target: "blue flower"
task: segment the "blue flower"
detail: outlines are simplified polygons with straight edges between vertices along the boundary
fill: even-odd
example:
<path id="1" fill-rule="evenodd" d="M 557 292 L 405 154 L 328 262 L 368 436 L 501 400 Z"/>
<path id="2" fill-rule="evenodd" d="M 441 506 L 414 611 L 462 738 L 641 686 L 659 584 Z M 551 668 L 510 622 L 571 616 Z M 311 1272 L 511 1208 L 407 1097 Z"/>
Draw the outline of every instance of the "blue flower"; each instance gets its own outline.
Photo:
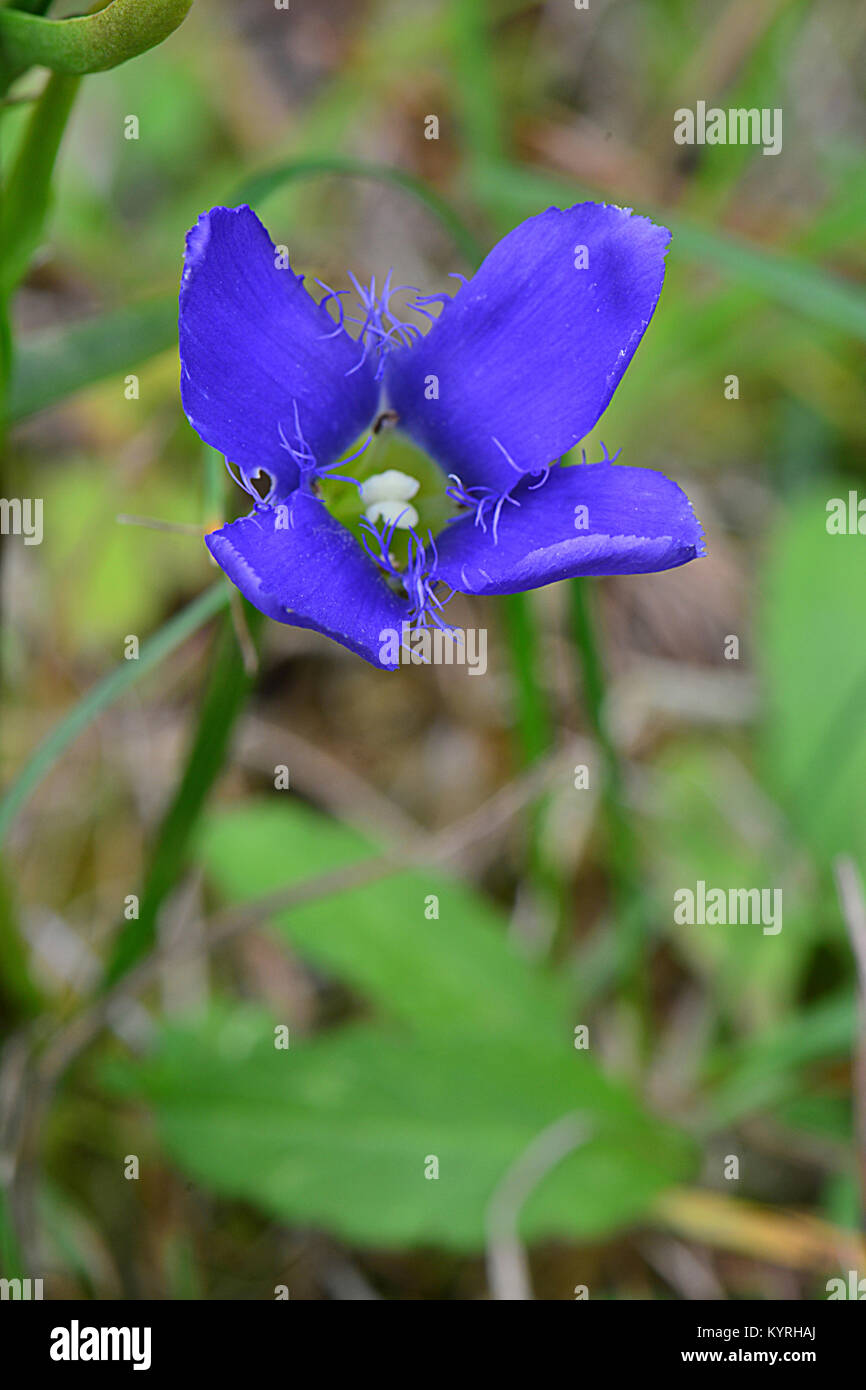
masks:
<path id="1" fill-rule="evenodd" d="M 319 630 L 379 667 L 394 668 L 393 656 L 383 655 L 382 633 L 443 622 L 443 586 L 470 594 L 508 594 L 573 576 L 640 573 L 673 568 L 705 553 L 701 529 L 682 490 L 660 473 L 603 462 L 563 466 L 558 460 L 589 433 L 607 406 L 654 312 L 663 281 L 669 231 L 616 206 L 583 203 L 564 211 L 552 207 L 509 232 L 453 296 L 416 296 L 408 305 L 430 321 L 426 334 L 392 314 L 390 273 L 381 289 L 354 284 L 363 312 L 357 337 L 347 332 L 342 292 L 324 286 L 318 304 L 249 207 L 211 209 L 189 233 L 180 296 L 181 393 L 186 414 L 201 438 L 224 454 L 255 503 L 250 514 L 207 535 L 210 553 L 250 602 L 277 621 Z M 340 456 L 387 415 L 441 466 L 443 490 L 460 511 L 435 537 L 418 529 L 413 480 L 392 470 L 359 484 L 359 537 L 334 517 L 321 499 L 322 485 L 357 458 Z M 403 561 L 395 559 L 394 536 L 405 529 L 408 543 Z"/>

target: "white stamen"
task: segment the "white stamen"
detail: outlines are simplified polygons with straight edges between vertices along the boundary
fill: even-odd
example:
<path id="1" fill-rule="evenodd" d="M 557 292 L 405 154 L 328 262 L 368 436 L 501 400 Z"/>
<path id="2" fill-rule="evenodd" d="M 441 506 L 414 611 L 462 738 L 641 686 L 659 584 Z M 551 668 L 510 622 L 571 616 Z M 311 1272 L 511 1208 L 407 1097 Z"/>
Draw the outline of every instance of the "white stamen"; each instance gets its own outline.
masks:
<path id="1" fill-rule="evenodd" d="M 362 498 L 365 504 L 396 501 L 406 502 L 417 494 L 420 484 L 418 480 L 398 470 L 390 469 L 380 474 L 373 475 L 362 483 Z"/>
<path id="2" fill-rule="evenodd" d="M 381 520 L 388 525 L 396 521 L 396 529 L 408 529 L 418 526 L 419 517 L 416 509 L 408 504 L 418 491 L 420 484 L 418 480 L 398 470 L 390 469 L 380 474 L 373 475 L 362 483 L 362 499 L 365 505 L 365 517 L 374 524 Z"/>
<path id="3" fill-rule="evenodd" d="M 418 511 L 405 500 L 388 499 L 373 502 L 365 509 L 365 517 L 374 524 L 382 519 L 388 526 L 394 521 L 398 530 L 417 527 L 419 520 Z"/>

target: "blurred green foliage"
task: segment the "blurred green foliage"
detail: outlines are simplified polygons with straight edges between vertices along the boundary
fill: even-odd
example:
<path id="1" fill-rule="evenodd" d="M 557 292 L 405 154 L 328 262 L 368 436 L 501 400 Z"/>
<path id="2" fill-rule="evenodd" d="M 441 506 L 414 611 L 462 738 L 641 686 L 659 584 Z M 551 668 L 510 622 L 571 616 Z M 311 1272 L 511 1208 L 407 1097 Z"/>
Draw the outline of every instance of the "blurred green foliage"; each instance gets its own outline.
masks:
<path id="1" fill-rule="evenodd" d="M 688 1183 L 716 1189 L 743 1223 L 741 1198 L 834 1221 L 832 1251 L 859 1219 L 851 1095 L 855 970 L 832 876 L 842 854 L 866 869 L 862 536 L 828 535 L 826 502 L 863 486 L 864 157 L 855 69 L 866 43 L 861 7 L 782 0 L 763 6 L 648 0 L 588 10 L 507 0 L 319 5 L 285 12 L 207 0 L 163 47 L 37 103 L 37 73 L 24 74 L 0 111 L 0 161 L 13 191 L 2 215 L 17 294 L 6 491 L 46 499 L 45 545 L 8 552 L 3 637 L 6 870 L 0 904 L 4 1076 L 16 1080 L 22 1052 L 37 1073 L 120 979 L 120 1004 L 63 1064 L 50 1111 L 3 1141 L 31 1161 L 0 1206 L 3 1273 L 44 1259 L 52 1291 L 83 1296 L 270 1297 L 275 1269 L 291 1264 L 302 1296 L 323 1296 L 335 1241 L 389 1297 L 479 1296 L 488 1204 L 507 1170 L 545 1126 L 568 1112 L 587 1118 L 593 1136 L 542 1180 L 521 1214 L 522 1236 L 545 1244 L 535 1270 L 541 1295 L 570 1298 L 578 1262 L 610 1297 L 689 1296 L 646 1253 L 658 1195 Z M 457 687 L 422 669 L 385 679 L 308 638 L 266 624 L 253 696 L 225 613 L 217 652 L 203 627 L 228 601 L 198 539 L 116 524 L 121 511 L 194 526 L 242 508 L 183 419 L 177 395 L 176 292 L 184 233 L 204 207 L 249 197 L 299 269 L 337 285 L 388 267 L 434 292 L 516 222 L 546 206 L 595 196 L 653 214 L 674 232 L 661 308 L 586 453 L 623 446 L 623 462 L 661 468 L 693 493 L 708 534 L 709 559 L 680 573 L 600 586 L 609 690 L 576 689 L 562 594 L 470 610 L 492 630 L 492 675 Z M 266 927 L 173 972 L 170 944 L 207 917 L 376 853 L 382 802 L 417 830 L 455 820 L 555 742 L 607 730 L 625 764 L 620 809 L 634 834 L 649 1050 L 643 1062 L 619 944 L 626 908 L 614 889 L 618 854 L 596 796 L 555 785 L 540 815 L 518 818 L 463 880 L 419 866 L 270 915 Z M 673 110 L 703 98 L 723 106 L 784 107 L 784 152 L 773 160 L 748 146 L 682 151 L 671 142 Z M 784 930 L 674 925 L 671 894 L 695 883 L 783 887 Z M 718 1230 L 698 1252 L 731 1296 L 821 1297 L 824 1264 L 779 1271 L 755 1238 L 730 1256 Z M 273 788 L 282 731 L 313 758 L 290 794 Z M 162 940 L 169 956 L 138 999 L 121 978 Z M 557 921 L 549 960 L 525 923 L 550 909 Z M 138 665 L 122 662 L 126 634 L 151 635 Z M 142 1182 L 122 1181 L 125 1154 L 142 1155 Z M 727 1153 L 744 1156 L 739 1183 L 720 1178 Z M 426 113 L 439 114 L 441 139 L 423 140 Z M 141 917 L 121 918 L 125 896 L 139 892 Z M 589 1055 L 572 1047 L 579 1023 L 590 1027 Z M 286 1022 L 292 1047 L 274 1049 L 273 1026 Z M 724 661 L 727 635 L 740 635 L 740 660 Z M 440 1160 L 440 1181 L 423 1177 L 428 1154 Z M 140 138 L 123 137 L 128 114 L 139 116 Z"/>
<path id="2" fill-rule="evenodd" d="M 561 987 L 553 977 L 522 962 L 506 938 L 506 924 L 484 899 L 453 880 L 415 871 L 328 896 L 275 917 L 275 925 L 302 957 L 373 1004 L 383 1023 L 351 1023 L 283 1052 L 275 1044 L 274 1021 L 258 1011 L 238 1014 L 226 1006 L 199 1027 L 167 1028 L 155 1062 L 146 1063 L 136 1082 L 154 1104 L 169 1151 L 218 1191 L 248 1197 L 286 1219 L 319 1221 L 351 1239 L 398 1244 L 417 1242 L 476 1249 L 483 1241 L 485 1208 L 505 1172 L 539 1131 L 571 1110 L 591 1124 L 593 1137 L 538 1188 L 525 1212 L 525 1235 L 602 1235 L 640 1213 L 658 1189 L 690 1174 L 690 1142 L 648 1117 L 624 1088 L 605 1079 L 587 1054 L 573 1046 Z M 305 809 L 262 804 L 227 814 L 206 829 L 203 859 L 226 894 L 240 901 L 339 868 L 374 850 L 362 837 Z M 424 1179 L 424 1166 L 430 1153 L 439 1161 L 438 1181 Z"/>

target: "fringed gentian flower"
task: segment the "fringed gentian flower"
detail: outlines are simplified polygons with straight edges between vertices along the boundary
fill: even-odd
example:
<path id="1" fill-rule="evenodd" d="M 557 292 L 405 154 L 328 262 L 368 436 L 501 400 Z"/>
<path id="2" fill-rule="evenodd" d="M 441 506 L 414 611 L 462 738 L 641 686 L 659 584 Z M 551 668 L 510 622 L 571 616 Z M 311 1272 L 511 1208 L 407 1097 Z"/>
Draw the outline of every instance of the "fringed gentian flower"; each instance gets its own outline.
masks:
<path id="1" fill-rule="evenodd" d="M 606 454 L 600 463 L 563 465 L 559 459 L 590 432 L 607 406 L 654 312 L 663 282 L 668 230 L 616 206 L 583 203 L 564 211 L 551 208 L 513 229 L 453 296 L 415 296 L 406 306 L 430 322 L 426 333 L 392 314 L 390 273 L 379 292 L 352 281 L 363 311 L 352 337 L 342 291 L 323 286 L 318 304 L 249 208 L 213 208 L 189 233 L 180 297 L 181 391 L 187 417 L 203 439 L 223 454 L 254 501 L 250 514 L 208 534 L 207 545 L 220 566 L 251 603 L 277 621 L 320 631 L 374 664 L 392 670 L 400 656 L 383 637 L 445 622 L 443 607 L 447 590 L 477 595 L 509 594 L 574 576 L 643 573 L 677 567 L 704 553 L 702 531 L 681 488 L 658 472 L 616 465 Z M 387 418 L 441 465 L 441 485 L 458 513 L 435 537 L 421 528 L 417 479 L 392 469 L 358 482 L 351 469 Z M 358 483 L 357 535 L 334 517 L 322 499 L 323 484 L 337 476 Z"/>

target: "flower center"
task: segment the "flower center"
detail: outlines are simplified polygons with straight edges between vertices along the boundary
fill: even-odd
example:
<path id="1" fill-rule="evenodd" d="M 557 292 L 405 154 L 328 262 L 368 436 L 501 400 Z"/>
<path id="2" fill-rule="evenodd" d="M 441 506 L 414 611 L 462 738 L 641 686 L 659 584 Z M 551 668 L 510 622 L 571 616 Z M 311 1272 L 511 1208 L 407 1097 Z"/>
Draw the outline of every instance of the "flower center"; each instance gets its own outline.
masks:
<path id="1" fill-rule="evenodd" d="M 361 499 L 364 505 L 364 514 L 369 522 L 383 521 L 388 525 L 393 524 L 398 530 L 408 530 L 418 525 L 419 515 L 415 507 L 410 505 L 410 501 L 418 492 L 421 484 L 417 479 L 397 469 L 389 469 L 382 473 L 372 475 L 361 484 Z"/>

